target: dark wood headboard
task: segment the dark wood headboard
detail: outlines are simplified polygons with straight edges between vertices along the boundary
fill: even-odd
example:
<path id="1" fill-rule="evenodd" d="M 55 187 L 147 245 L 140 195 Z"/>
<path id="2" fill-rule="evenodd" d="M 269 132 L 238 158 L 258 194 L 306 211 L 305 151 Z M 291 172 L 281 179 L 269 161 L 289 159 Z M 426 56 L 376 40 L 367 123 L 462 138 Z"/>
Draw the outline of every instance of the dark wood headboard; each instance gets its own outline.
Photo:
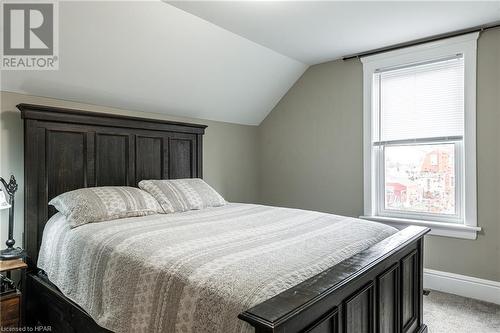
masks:
<path id="1" fill-rule="evenodd" d="M 53 208 L 48 206 L 48 202 L 54 197 L 67 191 L 85 187 L 118 185 L 135 186 L 141 179 L 166 179 L 202 177 L 202 139 L 206 126 L 202 125 L 148 119 L 36 105 L 18 104 L 24 122 L 25 186 L 25 213 L 24 246 L 28 256 L 28 261 L 32 267 L 36 265 L 43 229 L 48 219 L 54 212 Z"/>

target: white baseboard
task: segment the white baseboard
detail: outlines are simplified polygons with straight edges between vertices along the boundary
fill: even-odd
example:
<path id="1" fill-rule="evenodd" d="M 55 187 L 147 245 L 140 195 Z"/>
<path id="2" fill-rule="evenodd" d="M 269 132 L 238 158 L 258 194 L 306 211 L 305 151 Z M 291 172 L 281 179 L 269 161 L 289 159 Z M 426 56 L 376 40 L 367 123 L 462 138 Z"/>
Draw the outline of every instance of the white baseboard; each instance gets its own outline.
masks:
<path id="1" fill-rule="evenodd" d="M 487 280 L 451 273 L 428 269 L 424 269 L 424 288 L 445 292 L 497 304 L 500 304 L 500 282 Z"/>

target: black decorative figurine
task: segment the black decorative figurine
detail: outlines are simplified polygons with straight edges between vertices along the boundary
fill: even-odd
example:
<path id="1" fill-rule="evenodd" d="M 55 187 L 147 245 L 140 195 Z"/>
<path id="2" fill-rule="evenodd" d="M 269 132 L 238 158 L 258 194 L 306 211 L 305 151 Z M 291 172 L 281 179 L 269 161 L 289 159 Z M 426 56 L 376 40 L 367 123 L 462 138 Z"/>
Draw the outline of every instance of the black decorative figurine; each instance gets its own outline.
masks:
<path id="1" fill-rule="evenodd" d="M 14 248 L 15 242 L 13 238 L 14 216 L 14 199 L 15 193 L 18 189 L 18 185 L 14 176 L 12 175 L 8 184 L 1 176 L 0 180 L 4 187 L 6 193 L 9 197 L 9 202 L 10 206 L 9 211 L 8 240 L 6 242 L 7 248 L 0 251 L 0 260 L 8 260 L 21 258 L 25 258 L 25 252 L 21 247 Z"/>

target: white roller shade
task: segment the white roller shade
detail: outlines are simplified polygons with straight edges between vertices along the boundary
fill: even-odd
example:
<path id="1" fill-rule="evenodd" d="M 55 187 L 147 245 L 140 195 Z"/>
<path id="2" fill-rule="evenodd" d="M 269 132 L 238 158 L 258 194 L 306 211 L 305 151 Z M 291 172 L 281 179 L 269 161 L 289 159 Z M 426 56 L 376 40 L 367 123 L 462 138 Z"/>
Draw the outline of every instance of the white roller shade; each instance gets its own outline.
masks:
<path id="1" fill-rule="evenodd" d="M 464 130 L 464 59 L 461 55 L 454 58 L 380 71 L 374 74 L 374 93 L 380 94 L 374 98 L 378 102 L 380 133 L 380 138 L 374 138 L 376 141 L 386 141 L 455 136 L 463 136 Z"/>

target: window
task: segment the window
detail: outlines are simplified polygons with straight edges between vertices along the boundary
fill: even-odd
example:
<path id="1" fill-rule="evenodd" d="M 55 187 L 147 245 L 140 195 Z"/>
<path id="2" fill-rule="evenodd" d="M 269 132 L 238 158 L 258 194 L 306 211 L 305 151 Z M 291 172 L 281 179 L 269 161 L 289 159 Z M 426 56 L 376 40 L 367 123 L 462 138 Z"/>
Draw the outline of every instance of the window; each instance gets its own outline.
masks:
<path id="1" fill-rule="evenodd" d="M 430 226 L 434 234 L 475 239 L 477 230 L 476 217 L 475 123 L 475 100 L 476 46 L 478 34 L 476 33 L 372 56 L 362 59 L 364 68 L 364 118 L 365 218 L 372 219 L 398 225 L 417 224 Z"/>

